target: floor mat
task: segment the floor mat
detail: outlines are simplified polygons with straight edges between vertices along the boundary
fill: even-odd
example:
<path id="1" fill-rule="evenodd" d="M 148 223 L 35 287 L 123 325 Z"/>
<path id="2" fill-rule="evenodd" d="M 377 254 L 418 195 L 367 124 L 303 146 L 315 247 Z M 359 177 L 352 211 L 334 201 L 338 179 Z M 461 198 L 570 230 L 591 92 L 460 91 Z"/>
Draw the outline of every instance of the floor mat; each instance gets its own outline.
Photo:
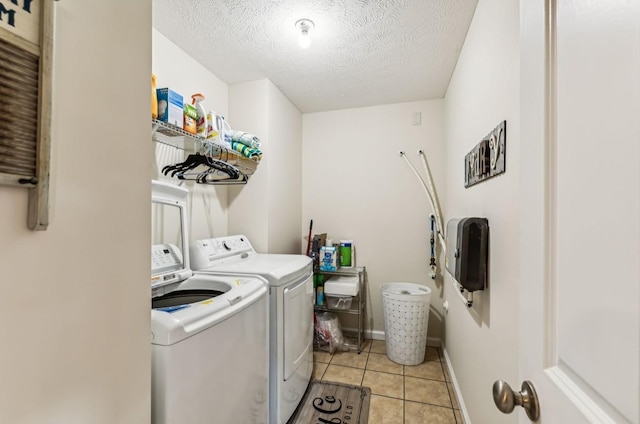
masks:
<path id="1" fill-rule="evenodd" d="M 332 423 L 367 424 L 371 394 L 371 389 L 367 387 L 347 385 L 322 381 L 312 380 L 298 408 L 287 424 Z"/>

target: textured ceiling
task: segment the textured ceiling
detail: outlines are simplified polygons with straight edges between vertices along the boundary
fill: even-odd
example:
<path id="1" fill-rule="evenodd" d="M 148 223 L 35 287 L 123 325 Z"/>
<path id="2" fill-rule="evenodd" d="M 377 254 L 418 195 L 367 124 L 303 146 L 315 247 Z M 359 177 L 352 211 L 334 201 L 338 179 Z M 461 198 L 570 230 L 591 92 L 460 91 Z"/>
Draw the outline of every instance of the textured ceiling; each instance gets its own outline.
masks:
<path id="1" fill-rule="evenodd" d="M 226 83 L 230 84 L 268 78 L 304 113 L 439 98 L 444 96 L 478 0 L 153 0 L 153 26 Z M 312 44 L 307 50 L 298 46 L 299 31 L 294 23 L 301 18 L 313 19 L 316 28 L 311 32 Z"/>

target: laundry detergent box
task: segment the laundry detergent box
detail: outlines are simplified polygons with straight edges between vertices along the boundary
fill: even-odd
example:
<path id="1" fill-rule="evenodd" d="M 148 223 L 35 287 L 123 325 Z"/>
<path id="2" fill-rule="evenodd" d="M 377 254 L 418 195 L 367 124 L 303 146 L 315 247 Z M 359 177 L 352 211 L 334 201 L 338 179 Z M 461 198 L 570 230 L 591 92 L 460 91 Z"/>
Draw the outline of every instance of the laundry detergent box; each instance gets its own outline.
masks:
<path id="1" fill-rule="evenodd" d="M 183 96 L 169 88 L 157 88 L 158 108 L 158 118 L 159 120 L 176 126 L 183 129 Z"/>
<path id="2" fill-rule="evenodd" d="M 336 271 L 338 267 L 339 263 L 339 252 L 338 247 L 334 246 L 322 246 L 320 249 L 319 268 L 323 271 Z"/>
<path id="3" fill-rule="evenodd" d="M 184 107 L 184 118 L 183 129 L 187 132 L 197 136 L 197 112 L 195 107 L 185 102 Z"/>

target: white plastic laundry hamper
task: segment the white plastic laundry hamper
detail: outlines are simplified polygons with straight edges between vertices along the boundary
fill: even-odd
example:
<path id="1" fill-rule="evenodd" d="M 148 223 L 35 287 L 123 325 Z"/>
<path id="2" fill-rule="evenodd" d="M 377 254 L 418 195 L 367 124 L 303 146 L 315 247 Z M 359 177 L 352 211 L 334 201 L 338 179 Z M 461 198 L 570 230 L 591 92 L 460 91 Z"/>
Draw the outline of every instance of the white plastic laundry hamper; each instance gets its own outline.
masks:
<path id="1" fill-rule="evenodd" d="M 426 346 L 431 292 L 430 288 L 418 284 L 397 282 L 381 284 L 381 291 L 383 307 L 387 356 L 394 362 L 404 365 L 418 365 L 424 361 Z"/>

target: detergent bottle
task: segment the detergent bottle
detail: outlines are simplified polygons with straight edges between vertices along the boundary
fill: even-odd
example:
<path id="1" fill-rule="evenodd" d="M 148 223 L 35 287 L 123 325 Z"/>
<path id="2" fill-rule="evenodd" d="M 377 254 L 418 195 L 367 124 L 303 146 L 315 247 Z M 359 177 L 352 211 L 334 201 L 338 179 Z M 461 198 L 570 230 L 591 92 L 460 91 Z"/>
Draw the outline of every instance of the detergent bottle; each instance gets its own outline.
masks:
<path id="1" fill-rule="evenodd" d="M 156 78 L 155 74 L 152 73 L 152 77 L 151 79 L 152 83 L 151 98 L 151 110 L 152 118 L 156 119 L 157 117 L 158 119 L 158 104 L 156 88 Z"/>
<path id="2" fill-rule="evenodd" d="M 219 134 L 218 120 L 216 112 L 210 111 L 207 114 L 207 133 L 206 138 L 209 140 L 213 140 L 217 138 Z"/>
<path id="3" fill-rule="evenodd" d="M 232 150 L 232 144 L 231 146 L 232 136 L 232 131 L 230 126 L 223 116 L 219 116 L 220 120 L 219 122 L 220 142 L 222 146 L 228 149 Z"/>
<path id="4" fill-rule="evenodd" d="M 192 95 L 192 105 L 196 108 L 197 116 L 197 136 L 204 138 L 206 138 L 207 134 L 207 116 L 204 108 L 201 102 L 205 99 L 204 95 L 197 93 Z"/>

